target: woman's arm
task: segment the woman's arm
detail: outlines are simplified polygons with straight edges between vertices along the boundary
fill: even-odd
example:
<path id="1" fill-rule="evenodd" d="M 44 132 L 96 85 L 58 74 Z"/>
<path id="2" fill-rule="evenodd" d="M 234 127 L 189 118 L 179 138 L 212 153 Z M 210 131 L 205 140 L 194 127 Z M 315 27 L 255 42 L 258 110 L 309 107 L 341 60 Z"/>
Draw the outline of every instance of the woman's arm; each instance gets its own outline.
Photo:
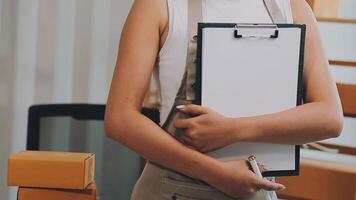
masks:
<path id="1" fill-rule="evenodd" d="M 292 109 L 277 113 L 254 117 L 238 118 L 233 119 L 224 117 L 207 108 L 195 106 L 188 106 L 181 111 L 199 114 L 203 114 L 198 117 L 185 120 L 177 120 L 176 127 L 183 128 L 187 128 L 187 136 L 185 139 L 187 143 L 202 151 L 209 151 L 235 142 L 244 141 L 262 142 L 288 144 L 301 144 L 339 136 L 343 125 L 343 115 L 340 101 L 335 83 L 332 78 L 329 69 L 329 65 L 325 54 L 316 20 L 311 9 L 304 0 L 291 0 L 294 19 L 294 23 L 307 25 L 304 72 L 305 94 L 304 104 Z"/>
<path id="2" fill-rule="evenodd" d="M 105 116 L 105 129 L 108 136 L 133 150 L 146 159 L 189 176 L 203 180 L 214 186 L 224 192 L 232 196 L 238 196 L 252 192 L 258 187 L 270 190 L 274 190 L 284 188 L 279 184 L 273 183 L 259 178 L 249 170 L 247 163 L 244 161 L 222 162 L 218 161 L 196 151 L 186 147 L 174 139 L 161 128 L 140 113 L 142 102 L 150 80 L 152 71 L 158 54 L 160 43 L 160 36 L 167 25 L 168 21 L 166 0 L 136 0 L 131 10 L 122 33 L 121 38 L 117 62 L 111 86 Z"/>
<path id="3" fill-rule="evenodd" d="M 216 162 L 182 145 L 167 134 L 163 132 L 161 128 L 140 113 L 143 98 L 148 86 L 159 49 L 160 29 L 165 22 L 162 22 L 163 14 L 162 10 L 166 10 L 165 4 L 159 3 L 164 1 L 150 0 L 136 0 L 133 5 L 126 22 L 122 33 L 119 48 L 117 63 L 114 74 L 107 103 L 105 118 L 105 129 L 108 136 L 117 141 L 134 150 L 147 159 L 161 164 L 194 177 L 203 178 L 203 174 L 199 171 L 202 169 L 211 170 L 201 165 L 211 166 L 215 166 Z"/>

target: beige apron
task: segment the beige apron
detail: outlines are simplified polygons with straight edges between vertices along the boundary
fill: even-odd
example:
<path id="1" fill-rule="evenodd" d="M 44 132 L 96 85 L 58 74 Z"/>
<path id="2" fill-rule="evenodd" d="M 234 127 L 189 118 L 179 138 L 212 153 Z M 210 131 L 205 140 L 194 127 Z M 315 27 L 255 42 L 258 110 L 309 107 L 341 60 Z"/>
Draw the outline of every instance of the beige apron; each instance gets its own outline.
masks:
<path id="1" fill-rule="evenodd" d="M 237 199 L 229 197 L 202 181 L 184 175 L 166 168 L 160 166 L 151 162 L 147 162 L 143 172 L 141 176 L 136 184 L 132 193 L 131 200 L 230 200 Z M 197 23 L 202 21 L 202 0 L 188 0 L 188 37 L 189 37 L 187 53 L 186 68 L 181 84 L 170 112 L 162 128 L 178 140 L 182 142 L 183 130 L 174 128 L 173 124 L 176 119 L 187 118 L 192 117 L 189 115 L 181 112 L 175 107 L 178 105 L 185 105 L 193 103 L 195 99 L 195 91 L 194 87 L 196 71 L 196 59 L 197 39 L 196 35 L 197 31 Z M 277 4 L 276 0 L 262 0 L 273 23 L 286 23 L 287 19 L 283 15 Z M 264 193 L 260 191 L 243 198 L 237 198 L 240 200 L 264 200 Z"/>

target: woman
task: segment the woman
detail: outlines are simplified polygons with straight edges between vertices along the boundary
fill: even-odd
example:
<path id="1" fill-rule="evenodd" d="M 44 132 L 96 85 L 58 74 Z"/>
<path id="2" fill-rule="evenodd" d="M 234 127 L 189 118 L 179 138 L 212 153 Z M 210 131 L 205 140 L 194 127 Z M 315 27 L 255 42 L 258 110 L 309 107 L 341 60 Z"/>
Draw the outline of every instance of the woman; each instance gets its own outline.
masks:
<path id="1" fill-rule="evenodd" d="M 329 66 L 325 55 L 316 21 L 310 8 L 304 0 L 275 0 L 289 23 L 307 24 L 304 73 L 305 89 L 304 105 L 281 112 L 261 116 L 242 118 L 229 118 L 219 114 L 212 109 L 195 105 L 188 105 L 180 108 L 182 112 L 191 113 L 197 117 L 175 121 L 175 127 L 185 129 L 185 139 L 190 146 L 180 143 L 140 113 L 141 105 L 153 71 L 158 70 L 162 98 L 161 123 L 165 121 L 178 89 L 184 72 L 187 40 L 187 0 L 135 0 L 122 33 L 116 67 L 113 78 L 106 110 L 105 128 L 108 136 L 132 149 L 149 161 L 134 189 L 132 199 L 146 200 L 175 199 L 259 199 L 257 190 L 262 189 L 273 191 L 284 189 L 283 185 L 260 178 L 250 171 L 247 162 L 242 160 L 223 162 L 208 157 L 203 153 L 237 142 L 243 141 L 288 144 L 301 144 L 338 136 L 342 128 L 342 111 L 336 88 L 329 71 Z M 262 0 L 203 0 L 203 20 L 209 22 L 244 22 L 267 23 L 271 22 Z M 154 67 L 157 61 L 157 68 Z"/>

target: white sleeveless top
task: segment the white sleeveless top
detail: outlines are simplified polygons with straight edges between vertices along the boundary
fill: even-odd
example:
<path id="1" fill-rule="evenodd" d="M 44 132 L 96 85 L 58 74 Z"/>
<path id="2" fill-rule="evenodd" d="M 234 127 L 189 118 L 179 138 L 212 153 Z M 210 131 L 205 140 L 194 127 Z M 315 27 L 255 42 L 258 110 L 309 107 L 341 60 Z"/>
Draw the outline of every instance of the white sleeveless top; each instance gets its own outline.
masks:
<path id="1" fill-rule="evenodd" d="M 169 16 L 169 29 L 167 38 L 159 53 L 158 60 L 157 59 L 158 80 L 160 87 L 161 98 L 160 119 L 162 125 L 165 121 L 174 102 L 175 97 L 178 91 L 185 70 L 187 50 L 187 43 L 188 39 L 187 32 L 187 10 L 188 0 L 167 0 Z M 246 23 L 271 23 L 271 21 L 262 0 L 203 0 L 203 22 Z M 289 23 L 293 22 L 290 0 L 276 0 L 286 18 L 287 18 Z"/>

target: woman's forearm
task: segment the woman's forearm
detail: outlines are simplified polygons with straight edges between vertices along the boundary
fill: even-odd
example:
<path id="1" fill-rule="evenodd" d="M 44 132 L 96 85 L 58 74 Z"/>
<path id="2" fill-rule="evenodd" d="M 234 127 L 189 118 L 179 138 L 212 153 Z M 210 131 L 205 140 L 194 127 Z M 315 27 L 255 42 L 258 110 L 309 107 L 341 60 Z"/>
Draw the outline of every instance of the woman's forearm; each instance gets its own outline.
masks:
<path id="1" fill-rule="evenodd" d="M 240 141 L 261 142 L 285 144 L 302 144 L 314 141 L 322 140 L 327 138 L 336 137 L 340 134 L 343 122 L 341 112 L 335 108 L 330 107 L 325 103 L 316 102 L 314 103 L 310 103 L 285 111 L 277 113 L 253 117 L 239 118 L 235 118 L 229 123 L 233 123 L 233 128 L 232 130 L 237 142 Z"/>
<path id="2" fill-rule="evenodd" d="M 189 149 L 177 141 L 150 120 L 136 111 L 129 111 L 125 112 L 108 112 L 106 116 L 105 126 L 108 136 L 116 140 L 125 145 L 147 159 L 173 170 L 194 178 L 197 178 L 206 182 L 218 190 L 232 197 L 240 197 L 248 195 L 256 191 L 256 188 L 268 190 L 280 190 L 286 188 L 283 185 L 273 182 L 268 181 L 255 175 L 249 168 L 248 161 L 244 160 L 227 161 L 221 162 L 205 155 L 195 150 Z M 116 117 L 112 115 L 120 115 L 120 117 Z M 148 187 L 147 185 L 142 187 Z"/>
<path id="3" fill-rule="evenodd" d="M 218 161 L 194 150 L 188 148 L 180 143 L 149 119 L 142 115 L 136 111 L 127 111 L 125 112 L 120 112 L 121 117 L 107 117 L 105 124 L 106 133 L 111 138 L 133 150 L 146 159 L 189 176 L 203 180 L 208 180 L 207 175 L 216 173 L 219 168 Z"/>

